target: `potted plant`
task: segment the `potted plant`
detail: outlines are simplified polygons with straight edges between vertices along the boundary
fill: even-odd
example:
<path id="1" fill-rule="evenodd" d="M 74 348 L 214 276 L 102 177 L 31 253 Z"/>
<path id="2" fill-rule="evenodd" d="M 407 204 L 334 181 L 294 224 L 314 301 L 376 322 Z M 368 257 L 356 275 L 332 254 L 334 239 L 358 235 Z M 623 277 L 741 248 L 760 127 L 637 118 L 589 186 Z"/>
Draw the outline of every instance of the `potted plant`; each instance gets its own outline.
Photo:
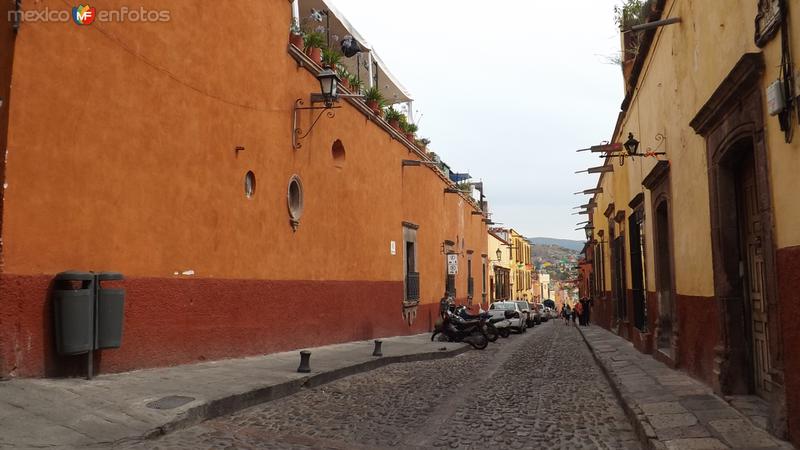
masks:
<path id="1" fill-rule="evenodd" d="M 290 27 L 289 39 L 290 43 L 299 49 L 304 49 L 304 37 L 302 29 L 300 25 L 296 19 L 293 19 L 292 23 Z"/>
<path id="2" fill-rule="evenodd" d="M 406 123 L 406 126 L 404 130 L 407 139 L 412 142 L 415 142 L 415 133 L 417 132 L 418 128 L 419 127 L 415 124 L 411 123 Z"/>
<path id="3" fill-rule="evenodd" d="M 421 138 L 416 141 L 416 142 L 419 148 L 427 152 L 428 152 L 427 146 L 430 144 L 431 140 L 427 138 Z"/>
<path id="4" fill-rule="evenodd" d="M 315 32 L 304 34 L 304 51 L 316 64 L 321 64 L 322 49 L 325 43 L 325 37 L 321 33 Z"/>
<path id="5" fill-rule="evenodd" d="M 339 77 L 341 81 L 342 86 L 344 86 L 347 90 L 352 91 L 352 86 L 350 83 L 351 76 L 347 70 L 343 65 L 339 65 L 336 70 Z"/>
<path id="6" fill-rule="evenodd" d="M 334 70 L 338 70 L 337 68 L 341 60 L 342 56 L 340 52 L 334 49 L 329 48 L 325 47 L 326 48 L 322 48 L 321 54 L 323 67 L 330 68 Z"/>
<path id="7" fill-rule="evenodd" d="M 381 107 L 384 100 L 382 94 L 377 86 L 374 86 L 366 90 L 364 94 L 364 99 L 367 105 L 376 115 L 380 115 L 381 111 Z"/>
<path id="8" fill-rule="evenodd" d="M 359 94 L 362 92 L 363 88 L 363 82 L 359 79 L 357 75 L 353 74 L 349 76 L 349 84 L 351 88 L 351 92 L 356 93 L 354 94 Z"/>
<path id="9" fill-rule="evenodd" d="M 391 106 L 385 109 L 385 113 L 384 118 L 388 122 L 390 126 L 399 132 L 401 131 L 400 122 L 404 116 L 400 111 L 396 110 Z"/>

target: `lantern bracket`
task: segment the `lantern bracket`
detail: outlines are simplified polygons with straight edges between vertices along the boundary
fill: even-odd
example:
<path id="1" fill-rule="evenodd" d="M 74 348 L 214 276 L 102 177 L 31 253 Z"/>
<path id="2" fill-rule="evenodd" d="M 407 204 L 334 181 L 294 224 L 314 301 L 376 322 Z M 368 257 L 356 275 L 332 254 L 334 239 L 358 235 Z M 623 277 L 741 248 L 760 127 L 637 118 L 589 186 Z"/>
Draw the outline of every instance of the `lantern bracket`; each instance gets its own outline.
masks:
<path id="1" fill-rule="evenodd" d="M 295 103 L 293 111 L 292 134 L 292 147 L 296 150 L 303 146 L 299 141 L 306 138 L 311 132 L 320 119 L 325 115 L 332 120 L 335 116 L 335 111 L 332 110 L 342 108 L 339 106 L 333 106 L 325 101 L 324 97 L 320 94 L 312 94 L 311 99 L 312 106 L 302 106 L 306 103 L 301 99 L 297 99 Z M 316 110 L 320 111 L 307 130 L 304 131 L 299 124 L 298 111 L 305 110 Z M 313 106 L 313 103 L 325 102 L 325 106 Z"/>
<path id="2" fill-rule="evenodd" d="M 638 152 L 639 142 L 635 140 L 633 133 L 629 133 L 628 141 L 622 145 L 620 150 L 620 145 L 613 149 L 610 145 L 603 147 L 610 149 L 598 157 L 603 158 L 618 157 L 619 165 L 624 167 L 625 158 L 644 157 L 651 157 L 660 160 L 667 155 L 666 150 L 658 151 L 666 142 L 666 136 L 660 132 L 653 138 L 657 143 L 655 147 L 648 146 L 643 153 Z"/>

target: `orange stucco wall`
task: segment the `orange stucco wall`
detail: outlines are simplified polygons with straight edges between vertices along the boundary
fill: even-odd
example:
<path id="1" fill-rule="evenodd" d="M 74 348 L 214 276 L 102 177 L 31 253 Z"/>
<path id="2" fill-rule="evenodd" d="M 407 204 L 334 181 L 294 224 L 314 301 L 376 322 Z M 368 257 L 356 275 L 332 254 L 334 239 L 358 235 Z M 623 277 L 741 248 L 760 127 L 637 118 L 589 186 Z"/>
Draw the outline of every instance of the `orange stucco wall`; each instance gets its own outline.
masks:
<path id="1" fill-rule="evenodd" d="M 51 274 L 68 269 L 115 270 L 135 278 L 186 278 L 175 273 L 193 270 L 195 279 L 394 282 L 403 282 L 403 221 L 418 223 L 417 250 L 423 303 L 436 303 L 444 290 L 445 260 L 440 248 L 443 239 L 459 242 L 461 257 L 457 288 L 459 297 L 465 297 L 467 249 L 472 251 L 476 298 L 481 296 L 481 255 L 486 253 L 486 227 L 471 205 L 459 195 L 443 193 L 446 183 L 428 167 L 401 167 L 401 160 L 415 157 L 409 150 L 345 101 L 334 119 L 323 118 L 298 151 L 290 145 L 293 103 L 320 89 L 315 77 L 286 53 L 290 6 L 285 0 L 243 0 L 222 13 L 204 1 L 169 2 L 141 1 L 145 8 L 171 10 L 169 23 L 96 23 L 82 28 L 72 23 L 24 23 L 17 39 L 13 79 L 15 102 L 11 104 L 3 228 L 5 277 Z M 305 195 L 304 210 L 297 233 L 290 228 L 287 206 L 287 184 L 294 174 L 301 178 Z M 344 167 L 335 166 L 330 147 L 336 139 L 341 141 L 346 151 Z M 250 170 L 256 174 L 256 193 L 251 199 L 244 196 L 244 176 Z M 24 7 L 64 9 L 64 3 L 52 0 Z M 309 126 L 313 113 L 303 112 L 300 125 Z M 102 6 L 109 9 L 131 2 L 107 1 Z M 386 311 L 401 321 L 399 294 L 396 311 Z M 396 241 L 397 255 L 390 255 L 390 241 Z M 222 305 L 217 320 L 227 320 Z"/>

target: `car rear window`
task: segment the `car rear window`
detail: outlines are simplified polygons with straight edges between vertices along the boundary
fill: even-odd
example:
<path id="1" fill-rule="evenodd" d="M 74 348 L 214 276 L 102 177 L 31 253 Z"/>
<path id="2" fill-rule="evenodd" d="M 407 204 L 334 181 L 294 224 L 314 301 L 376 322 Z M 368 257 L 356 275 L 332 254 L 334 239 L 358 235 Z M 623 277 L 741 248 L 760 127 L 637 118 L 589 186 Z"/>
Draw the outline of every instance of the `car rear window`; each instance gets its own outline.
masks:
<path id="1" fill-rule="evenodd" d="M 490 306 L 490 309 L 501 310 L 513 310 L 515 306 L 511 303 L 495 303 Z"/>

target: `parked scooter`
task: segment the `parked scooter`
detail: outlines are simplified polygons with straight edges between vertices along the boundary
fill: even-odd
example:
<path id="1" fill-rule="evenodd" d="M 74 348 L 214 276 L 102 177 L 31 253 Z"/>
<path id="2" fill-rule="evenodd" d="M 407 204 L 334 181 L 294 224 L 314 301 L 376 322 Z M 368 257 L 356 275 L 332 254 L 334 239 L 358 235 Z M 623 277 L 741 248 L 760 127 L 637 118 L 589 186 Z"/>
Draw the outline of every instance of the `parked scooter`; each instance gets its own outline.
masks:
<path id="1" fill-rule="evenodd" d="M 451 299 L 443 298 L 441 304 L 441 319 L 437 322 L 433 333 L 431 337 L 432 342 L 439 333 L 445 335 L 450 342 L 467 342 L 476 349 L 485 349 L 489 342 L 483 331 L 485 327 L 486 320 L 481 318 L 474 320 L 467 320 L 454 313 L 450 307 L 452 303 Z"/>
<path id="2" fill-rule="evenodd" d="M 501 330 L 495 325 L 502 321 L 508 322 L 509 327 L 510 325 L 510 321 L 494 318 L 488 313 L 481 309 L 478 315 L 471 315 L 465 306 L 456 307 L 454 312 L 464 320 L 484 320 L 482 332 L 489 342 L 495 342 L 501 335 Z M 510 335 L 510 330 L 507 331 Z"/>

